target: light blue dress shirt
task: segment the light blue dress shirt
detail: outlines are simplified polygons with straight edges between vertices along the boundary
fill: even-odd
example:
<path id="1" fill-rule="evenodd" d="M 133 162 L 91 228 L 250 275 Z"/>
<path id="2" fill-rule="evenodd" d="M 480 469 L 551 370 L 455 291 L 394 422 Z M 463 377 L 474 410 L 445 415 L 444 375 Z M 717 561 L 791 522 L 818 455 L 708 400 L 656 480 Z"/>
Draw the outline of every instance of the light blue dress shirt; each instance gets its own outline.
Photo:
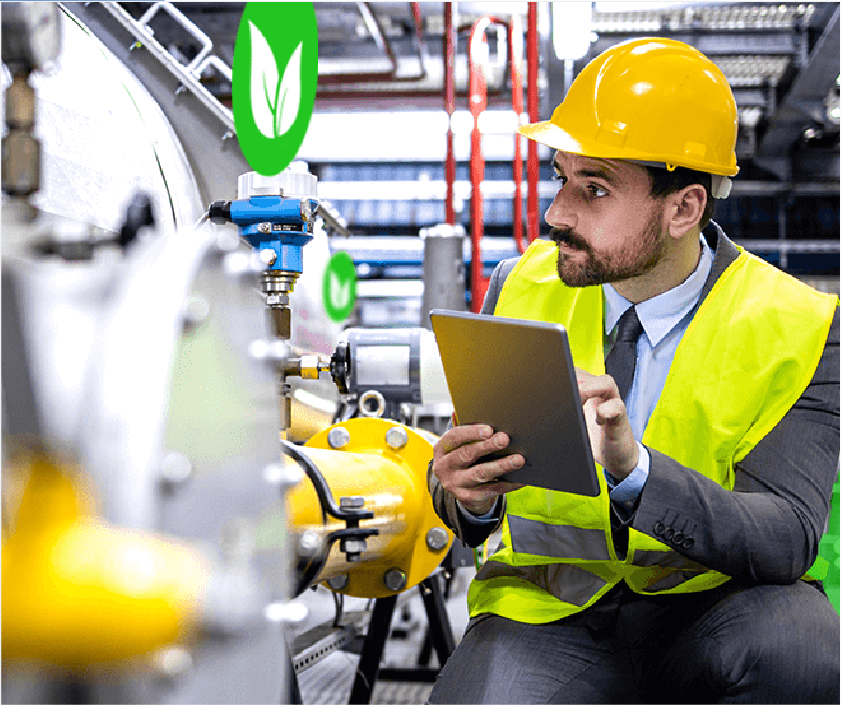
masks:
<path id="1" fill-rule="evenodd" d="M 650 454 L 640 442 L 649 419 L 661 394 L 678 345 L 691 320 L 691 313 L 698 301 L 704 285 L 712 268 L 713 254 L 705 238 L 700 236 L 701 254 L 697 267 L 687 279 L 678 286 L 636 305 L 637 313 L 643 329 L 636 346 L 636 367 L 626 403 L 630 424 L 640 452 L 638 465 L 621 483 L 605 472 L 610 491 L 611 500 L 622 502 L 634 502 L 642 490 L 649 476 Z M 611 284 L 604 284 L 605 308 L 605 334 L 609 350 L 615 338 L 615 327 L 621 315 L 633 304 L 618 293 Z M 470 520 L 487 521 L 492 519 L 497 508 L 496 504 L 485 516 L 477 517 L 464 509 L 464 515 Z"/>
<path id="2" fill-rule="evenodd" d="M 637 314 L 644 330 L 636 344 L 636 365 L 626 404 L 630 425 L 640 450 L 639 463 L 627 478 L 618 483 L 606 472 L 606 478 L 612 489 L 609 497 L 616 501 L 633 501 L 638 497 L 649 475 L 650 455 L 640 442 L 648 422 L 661 394 L 679 343 L 691 320 L 691 313 L 697 303 L 712 266 L 713 258 L 712 252 L 704 237 L 700 237 L 701 255 L 697 267 L 687 279 L 676 287 L 636 305 Z M 614 329 L 620 317 L 633 304 L 618 293 L 611 284 L 604 284 L 603 288 L 605 299 L 605 336 L 610 340 L 615 339 Z"/>

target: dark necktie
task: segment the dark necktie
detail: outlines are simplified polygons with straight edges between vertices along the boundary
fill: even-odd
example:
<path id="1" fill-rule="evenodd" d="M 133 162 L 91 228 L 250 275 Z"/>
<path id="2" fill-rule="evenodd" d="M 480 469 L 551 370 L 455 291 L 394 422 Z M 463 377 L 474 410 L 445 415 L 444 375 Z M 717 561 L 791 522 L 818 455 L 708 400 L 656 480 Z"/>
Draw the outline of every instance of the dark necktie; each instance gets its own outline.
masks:
<path id="1" fill-rule="evenodd" d="M 634 306 L 630 306 L 620 318 L 617 325 L 617 334 L 615 342 L 605 361 L 606 373 L 614 378 L 617 384 L 622 400 L 627 402 L 627 395 L 633 379 L 636 359 L 636 342 L 643 330 Z"/>

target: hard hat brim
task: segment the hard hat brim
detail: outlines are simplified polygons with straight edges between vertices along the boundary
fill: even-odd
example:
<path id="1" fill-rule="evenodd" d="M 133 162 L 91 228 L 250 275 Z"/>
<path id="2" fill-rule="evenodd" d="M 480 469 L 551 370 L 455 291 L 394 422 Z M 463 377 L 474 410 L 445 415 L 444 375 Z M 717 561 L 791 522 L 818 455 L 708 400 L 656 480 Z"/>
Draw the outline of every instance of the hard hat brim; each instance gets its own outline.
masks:
<path id="1" fill-rule="evenodd" d="M 628 160 L 666 163 L 670 166 L 679 166 L 703 172 L 725 176 L 735 176 L 739 170 L 738 165 L 728 169 L 712 163 L 681 161 L 661 155 L 641 152 L 621 147 L 607 147 L 594 140 L 587 140 L 573 135 L 548 120 L 519 126 L 517 132 L 522 135 L 556 150 L 595 158 Z"/>

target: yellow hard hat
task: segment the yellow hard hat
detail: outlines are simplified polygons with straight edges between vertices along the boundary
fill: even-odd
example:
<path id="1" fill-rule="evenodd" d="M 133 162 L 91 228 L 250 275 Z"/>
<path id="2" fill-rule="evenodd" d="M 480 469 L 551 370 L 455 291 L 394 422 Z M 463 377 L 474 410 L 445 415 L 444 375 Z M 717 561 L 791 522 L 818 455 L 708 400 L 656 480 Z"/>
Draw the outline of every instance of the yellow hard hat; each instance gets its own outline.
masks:
<path id="1" fill-rule="evenodd" d="M 564 100 L 555 110 L 550 120 L 521 126 L 518 131 L 525 136 L 558 150 L 592 157 L 622 159 L 665 164 L 670 169 L 679 166 L 722 176 L 732 176 L 738 173 L 735 152 L 738 122 L 735 100 L 726 78 L 716 65 L 695 48 L 678 41 L 662 38 L 642 38 L 617 44 L 593 59 L 577 76 Z"/>

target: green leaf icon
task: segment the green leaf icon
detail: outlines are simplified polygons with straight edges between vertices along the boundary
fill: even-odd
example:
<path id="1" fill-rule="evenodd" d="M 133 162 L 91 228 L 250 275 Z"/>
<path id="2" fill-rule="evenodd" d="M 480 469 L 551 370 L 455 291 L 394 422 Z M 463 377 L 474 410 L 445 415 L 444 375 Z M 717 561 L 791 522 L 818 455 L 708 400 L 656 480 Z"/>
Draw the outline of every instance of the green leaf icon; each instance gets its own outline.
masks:
<path id="1" fill-rule="evenodd" d="M 356 297 L 356 274 L 353 260 L 347 252 L 339 251 L 332 256 L 325 270 L 323 282 L 323 298 L 325 311 L 332 320 L 337 322 L 345 320 L 350 314 L 353 309 Z"/>
<path id="2" fill-rule="evenodd" d="M 313 110 L 317 80 L 318 35 L 312 3 L 247 3 L 241 19 L 234 51 L 233 78 L 233 113 L 239 144 L 251 168 L 264 175 L 274 175 L 285 169 L 296 155 L 306 134 Z"/>

